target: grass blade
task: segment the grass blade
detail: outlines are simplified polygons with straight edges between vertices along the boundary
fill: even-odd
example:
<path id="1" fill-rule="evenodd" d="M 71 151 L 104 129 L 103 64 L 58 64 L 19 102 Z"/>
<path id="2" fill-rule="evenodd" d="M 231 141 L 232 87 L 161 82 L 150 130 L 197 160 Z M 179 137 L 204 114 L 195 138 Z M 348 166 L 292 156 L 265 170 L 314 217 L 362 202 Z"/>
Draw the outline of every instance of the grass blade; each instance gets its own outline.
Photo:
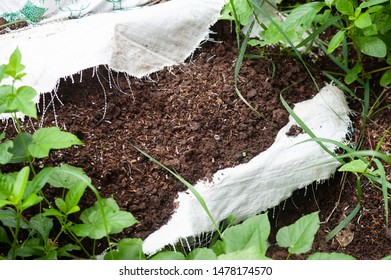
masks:
<path id="1" fill-rule="evenodd" d="M 150 160 L 164 169 L 170 173 L 183 184 L 190 190 L 199 202 L 204 210 L 207 214 L 209 218 L 212 222 L 216 230 L 221 237 L 222 235 L 217 224 L 213 218 L 206 204 L 206 203 L 202 197 L 194 187 L 188 182 L 178 174 L 171 170 L 167 167 L 142 150 L 135 146 L 131 144 L 132 146 Z"/>
<path id="2" fill-rule="evenodd" d="M 327 241 L 331 240 L 334 236 L 350 223 L 351 221 L 356 215 L 359 211 L 361 206 L 360 207 L 360 203 L 358 203 L 351 213 L 336 227 L 326 236 L 326 241 Z"/>

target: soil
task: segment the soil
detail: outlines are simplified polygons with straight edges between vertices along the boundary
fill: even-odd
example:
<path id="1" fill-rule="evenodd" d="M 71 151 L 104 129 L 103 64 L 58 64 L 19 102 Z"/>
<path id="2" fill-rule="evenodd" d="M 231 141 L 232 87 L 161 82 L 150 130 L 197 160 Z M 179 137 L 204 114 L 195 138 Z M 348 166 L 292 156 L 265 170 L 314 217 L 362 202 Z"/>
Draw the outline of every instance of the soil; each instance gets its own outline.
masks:
<path id="1" fill-rule="evenodd" d="M 130 211 L 139 221 L 137 225 L 126 229 L 116 238 L 138 237 L 143 239 L 166 223 L 175 209 L 174 201 L 179 191 L 184 191 L 185 187 L 167 172 L 150 161 L 137 151 L 132 145 L 139 147 L 192 183 L 211 176 L 219 169 L 230 167 L 246 162 L 266 149 L 272 144 L 279 129 L 288 122 L 288 114 L 279 100 L 280 93 L 284 89 L 284 97 L 291 106 L 314 96 L 317 90 L 302 64 L 292 56 L 284 55 L 275 49 L 269 49 L 273 54 L 264 59 L 245 59 L 240 72 L 238 86 L 243 95 L 264 117 L 259 117 L 235 94 L 233 76 L 238 53 L 235 36 L 228 22 L 219 22 L 213 28 L 211 39 L 203 43 L 184 64 L 160 71 L 140 80 L 110 71 L 103 65 L 66 79 L 62 79 L 57 92 L 47 93 L 39 105 L 40 111 L 39 121 L 30 120 L 24 123 L 24 129 L 33 130 L 40 126 L 58 125 L 62 129 L 74 133 L 84 142 L 84 146 L 52 152 L 49 159 L 36 163 L 51 166 L 66 163 L 83 168 L 103 197 L 114 197 L 122 210 Z M 391 254 L 391 240 L 386 233 L 384 204 L 382 192 L 367 182 L 363 182 L 363 198 L 360 212 L 343 232 L 326 243 L 325 236 L 357 205 L 356 177 L 337 174 L 329 181 L 299 190 L 289 199 L 269 212 L 272 228 L 268 256 L 277 259 L 286 259 L 287 251 L 275 244 L 275 235 L 278 229 L 294 222 L 303 215 L 320 210 L 321 225 L 310 253 L 290 258 L 295 259 L 305 258 L 312 252 L 343 252 L 360 259 L 378 259 Z M 391 116 L 389 108 L 373 116 L 364 131 L 366 136 L 363 148 L 373 150 L 390 123 Z M 321 56 L 317 61 L 307 60 L 320 86 L 328 80 L 321 75 L 321 70 L 331 67 L 332 62 Z M 360 132 L 361 118 L 358 114 L 352 118 L 356 130 L 354 142 Z M 391 138 L 387 136 L 379 149 L 383 152 L 390 152 Z M 86 207 L 95 203 L 95 196 L 88 192 L 82 206 Z M 2 129 L 12 134 L 14 129 L 12 123 L 1 123 Z M 360 101 L 349 100 L 352 109 L 360 113 Z M 389 91 L 378 106 L 383 107 L 390 103 Z M 297 127 L 288 132 L 293 136 L 303 132 Z M 56 195 L 55 190 L 49 189 L 46 194 L 49 199 Z M 356 87 L 355 92 L 362 96 L 362 89 Z M 390 175 L 390 168 L 386 165 L 386 172 Z M 100 248 L 105 249 L 103 240 Z"/>

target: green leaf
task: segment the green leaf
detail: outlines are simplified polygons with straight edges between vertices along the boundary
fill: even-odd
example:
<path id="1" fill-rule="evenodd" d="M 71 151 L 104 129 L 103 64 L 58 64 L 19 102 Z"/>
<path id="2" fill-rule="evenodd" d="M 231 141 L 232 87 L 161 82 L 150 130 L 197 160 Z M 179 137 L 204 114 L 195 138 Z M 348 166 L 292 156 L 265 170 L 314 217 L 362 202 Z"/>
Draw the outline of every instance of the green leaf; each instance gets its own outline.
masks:
<path id="1" fill-rule="evenodd" d="M 48 209 L 44 209 L 44 213 L 42 213 L 46 216 L 64 217 L 65 215 L 56 209 L 52 208 Z"/>
<path id="2" fill-rule="evenodd" d="M 243 250 L 252 247 L 256 247 L 261 254 L 265 255 L 267 248 L 267 240 L 269 236 L 270 232 L 270 226 L 267 214 L 262 214 L 250 218 L 245 221 L 241 224 L 228 228 L 223 234 L 223 240 L 225 247 L 226 253 L 234 252 Z"/>
<path id="3" fill-rule="evenodd" d="M 359 28 L 363 29 L 370 26 L 372 23 L 371 17 L 369 13 L 363 13 L 358 16 L 358 17 L 354 22 L 355 26 Z"/>
<path id="4" fill-rule="evenodd" d="M 9 149 L 13 147 L 13 142 L 11 141 L 7 141 L 5 142 L 0 144 L 0 164 L 6 164 L 10 162 L 12 158 L 13 154 L 9 152 Z"/>
<path id="5" fill-rule="evenodd" d="M 73 257 L 72 255 L 68 253 L 69 251 L 80 250 L 81 248 L 80 246 L 72 244 L 66 244 L 66 245 L 60 248 L 58 248 L 57 253 L 58 256 L 61 257 Z"/>
<path id="6" fill-rule="evenodd" d="M 369 7 L 383 3 L 390 1 L 388 0 L 368 0 L 370 1 L 365 1 L 361 3 L 359 7 L 361 8 L 365 8 Z"/>
<path id="7" fill-rule="evenodd" d="M 23 211 L 39 203 L 43 200 L 43 197 L 37 195 L 37 194 L 34 193 L 32 194 L 24 200 L 23 201 L 20 207 L 20 210 Z"/>
<path id="8" fill-rule="evenodd" d="M 346 84 L 350 84 L 357 80 L 358 79 L 358 75 L 362 70 L 363 67 L 361 62 L 359 61 L 353 68 L 348 70 L 346 77 L 345 75 L 344 81 Z"/>
<path id="9" fill-rule="evenodd" d="M 47 128 L 42 128 L 38 130 L 32 135 L 33 141 L 28 147 L 28 149 L 32 156 L 36 158 L 43 158 L 48 156 L 51 149 L 61 149 L 70 147 L 74 145 L 81 145 L 83 144 L 76 136 L 71 133 L 62 131 L 57 127 L 51 127 Z"/>
<path id="10" fill-rule="evenodd" d="M 204 248 L 196 248 L 189 253 L 187 257 L 188 260 L 216 260 L 216 255 L 212 249 Z"/>
<path id="11" fill-rule="evenodd" d="M 371 24 L 370 26 L 363 29 L 363 35 L 367 37 L 373 36 L 378 34 L 377 25 L 375 24 Z"/>
<path id="12" fill-rule="evenodd" d="M 380 38 L 376 37 L 365 37 L 361 36 L 356 38 L 356 41 L 361 52 L 367 55 L 375 57 L 382 58 L 386 56 L 387 54 L 387 47 L 386 45 Z"/>
<path id="13" fill-rule="evenodd" d="M 29 176 L 30 172 L 30 168 L 27 166 L 21 169 L 17 174 L 13 187 L 12 193 L 8 200 L 12 201 L 15 205 L 18 205 L 21 201 L 23 197 L 25 189 L 26 189 Z"/>
<path id="14" fill-rule="evenodd" d="M 18 163 L 27 162 L 29 158 L 31 158 L 30 154 L 25 149 L 33 140 L 31 135 L 26 132 L 22 132 L 24 133 L 19 134 L 12 140 L 13 144 L 13 146 L 9 151 L 13 156 L 10 162 L 11 163 Z"/>
<path id="15" fill-rule="evenodd" d="M 13 173 L 4 174 L 0 173 L 0 199 L 9 199 L 12 194 L 13 190 L 13 186 L 16 178 L 16 172 L 11 172 Z"/>
<path id="16" fill-rule="evenodd" d="M 333 37 L 330 41 L 328 46 L 327 53 L 328 54 L 332 53 L 341 43 L 344 38 L 345 34 L 345 30 L 339 30 Z"/>
<path id="17" fill-rule="evenodd" d="M 45 244 L 46 244 L 49 238 L 50 231 L 51 231 L 53 227 L 53 223 L 52 219 L 48 218 L 41 214 L 37 214 L 30 219 L 30 225 L 32 229 L 39 233 L 43 240 Z"/>
<path id="18" fill-rule="evenodd" d="M 158 253 L 150 258 L 150 260 L 185 260 L 185 256 L 182 253 L 178 252 L 169 251 L 166 251 Z"/>
<path id="19" fill-rule="evenodd" d="M 142 246 L 143 242 L 141 239 L 135 238 L 126 238 L 119 241 L 119 242 L 115 244 L 117 249 L 118 250 L 113 250 L 104 255 L 104 259 L 107 260 L 145 260 L 146 258 L 142 250 Z"/>
<path id="20" fill-rule="evenodd" d="M 94 239 L 99 239 L 109 234 L 113 234 L 121 232 L 124 228 L 129 227 L 133 225 L 138 222 L 130 212 L 120 211 L 118 206 L 114 199 L 110 198 L 106 199 L 102 199 L 102 205 L 105 217 L 105 220 L 103 217 L 102 210 L 99 205 L 99 201 L 95 203 L 92 207 L 88 208 L 82 212 L 80 218 L 84 223 L 75 225 L 70 228 L 75 234 L 81 237 L 87 237 Z"/>
<path id="21" fill-rule="evenodd" d="M 213 246 L 211 248 L 213 251 L 217 256 L 225 253 L 225 246 L 222 240 L 217 240 Z"/>
<path id="22" fill-rule="evenodd" d="M 55 204 L 60 211 L 64 214 L 67 214 L 68 210 L 68 209 L 64 200 L 60 198 L 55 198 Z"/>
<path id="23" fill-rule="evenodd" d="M 69 190 L 66 195 L 65 199 L 66 207 L 68 210 L 67 214 L 70 214 L 79 211 L 80 208 L 78 207 L 77 206 L 86 189 L 87 185 L 83 182 L 80 182 L 80 184 L 74 184 Z"/>
<path id="24" fill-rule="evenodd" d="M 331 6 L 334 2 L 336 0 L 325 0 L 325 4 L 330 8 L 331 8 Z"/>
<path id="25" fill-rule="evenodd" d="M 311 2 L 299 6 L 296 8 L 292 10 L 283 23 L 283 29 L 284 31 L 293 30 L 303 24 L 307 24 L 312 22 L 316 15 L 325 5 L 323 2 Z"/>
<path id="26" fill-rule="evenodd" d="M 8 208 L 4 209 L 0 209 L 0 220 L 3 224 L 4 226 L 8 227 L 15 228 L 16 224 L 16 219 L 17 215 L 15 210 L 11 208 Z M 19 223 L 20 227 L 24 229 L 28 229 L 30 227 L 29 226 L 25 221 L 25 220 L 20 217 L 19 218 Z"/>
<path id="27" fill-rule="evenodd" d="M 25 66 L 21 64 L 22 56 L 20 51 L 19 48 L 16 48 L 9 58 L 9 61 L 7 65 L 5 65 L 5 67 L 4 72 L 15 79 L 17 78 L 17 74 L 21 72 L 25 67 Z"/>
<path id="28" fill-rule="evenodd" d="M 245 26 L 248 24 L 250 15 L 252 15 L 253 11 L 252 8 L 247 1 L 239 0 L 233 0 L 235 12 L 241 25 Z M 227 4 L 229 7 L 230 12 L 231 10 L 231 14 L 233 14 L 233 8 L 230 1 L 230 3 Z"/>
<path id="29" fill-rule="evenodd" d="M 23 113 L 24 114 L 33 118 L 37 118 L 37 112 L 36 105 L 33 101 L 33 99 L 37 94 L 35 90 L 31 87 L 27 86 L 23 86 L 18 88 L 15 95 L 11 96 L 11 101 L 9 107 L 12 111 L 16 112 L 18 111 Z"/>
<path id="30" fill-rule="evenodd" d="M 53 168 L 51 167 L 44 167 L 40 172 L 35 175 L 32 181 L 29 181 L 25 191 L 23 199 L 24 198 L 25 199 L 32 194 L 37 193 L 43 188 L 48 181 L 53 170 Z"/>
<path id="31" fill-rule="evenodd" d="M 276 238 L 277 244 L 281 247 L 288 248 L 289 253 L 294 254 L 300 254 L 308 252 L 311 248 L 314 240 L 314 237 L 320 226 L 319 215 L 318 217 L 319 212 L 315 212 L 302 217 L 293 224 L 282 228 L 277 232 Z"/>
<path id="32" fill-rule="evenodd" d="M 11 241 L 10 241 L 6 231 L 1 225 L 0 227 L 0 243 L 4 243 L 11 244 Z"/>
<path id="33" fill-rule="evenodd" d="M 40 238 L 31 238 L 33 239 L 29 239 L 22 244 L 16 247 L 15 254 L 20 257 L 42 256 L 43 256 L 45 250 L 44 249 Z"/>
<path id="34" fill-rule="evenodd" d="M 390 14 L 386 14 L 382 13 L 378 20 L 375 23 L 379 32 L 382 34 L 384 34 L 388 32 L 391 28 L 391 16 Z"/>
<path id="35" fill-rule="evenodd" d="M 354 14 L 354 8 L 352 3 L 348 0 L 337 0 L 335 5 L 337 10 L 341 13 L 345 15 L 353 16 Z"/>
<path id="36" fill-rule="evenodd" d="M 357 160 L 353 160 L 341 166 L 338 170 L 338 171 L 342 172 L 346 172 L 361 173 L 359 174 L 364 173 L 368 171 L 368 164 L 363 161 L 364 160 L 358 159 Z"/>
<path id="37" fill-rule="evenodd" d="M 318 252 L 311 255 L 306 259 L 309 260 L 355 260 L 355 258 L 349 255 L 341 253 L 334 253 L 336 252 L 328 253 L 324 253 Z"/>
<path id="38" fill-rule="evenodd" d="M 269 260 L 269 258 L 264 255 L 264 254 L 260 252 L 259 248 L 255 247 L 250 247 L 245 249 L 225 254 L 223 254 L 217 257 L 218 260 Z"/>
<path id="39" fill-rule="evenodd" d="M 388 85 L 391 84 L 391 69 L 390 69 L 385 72 L 384 73 L 381 78 L 380 80 L 380 84 L 383 88 L 384 87 Z"/>
<path id="40" fill-rule="evenodd" d="M 80 188 L 88 184 L 85 182 L 91 183 L 91 179 L 85 174 L 82 168 L 74 167 L 67 164 L 63 164 L 56 167 L 50 172 L 49 177 L 47 181 L 51 186 L 58 188 L 65 188 L 70 189 L 76 185 Z"/>

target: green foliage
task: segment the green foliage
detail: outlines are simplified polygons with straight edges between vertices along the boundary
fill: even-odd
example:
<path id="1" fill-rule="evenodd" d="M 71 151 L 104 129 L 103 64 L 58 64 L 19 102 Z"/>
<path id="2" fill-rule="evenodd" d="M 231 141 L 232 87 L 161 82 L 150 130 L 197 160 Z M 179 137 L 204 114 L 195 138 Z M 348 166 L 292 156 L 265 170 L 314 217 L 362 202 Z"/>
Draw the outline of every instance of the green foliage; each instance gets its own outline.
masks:
<path id="1" fill-rule="evenodd" d="M 222 11 L 222 19 L 232 20 L 243 26 L 250 26 L 250 15 L 256 15 L 258 24 L 262 27 L 259 33 L 261 40 L 255 39 L 249 40 L 248 44 L 263 46 L 277 44 L 292 47 L 296 54 L 296 48 L 306 46 L 309 50 L 314 42 L 320 45 L 326 44 L 325 53 L 331 56 L 340 46 L 346 50 L 338 55 L 343 62 L 346 77 L 345 83 L 350 84 L 357 80 L 361 77 L 367 79 L 371 73 L 383 72 L 380 82 L 381 87 L 391 84 L 391 54 L 389 50 L 391 46 L 391 3 L 387 0 L 374 0 L 358 2 L 351 0 L 335 0 L 313 1 L 303 4 L 297 4 L 293 9 L 279 12 L 287 15 L 284 21 L 273 15 L 277 9 L 271 10 L 271 5 L 264 5 L 266 1 L 244 0 L 230 0 Z M 387 66 L 374 70 L 368 73 L 363 65 L 363 56 L 367 56 L 381 59 Z M 328 42 L 323 42 L 317 38 L 319 34 L 332 27 L 337 30 Z M 351 53 L 345 49 L 352 50 Z M 236 28 L 239 33 L 240 28 Z"/>
<path id="2" fill-rule="evenodd" d="M 308 252 L 311 248 L 314 240 L 314 237 L 319 228 L 320 223 L 317 211 L 313 213 L 303 217 L 298 220 L 293 224 L 289 226 L 284 227 L 280 229 L 276 236 L 277 243 L 280 247 L 287 248 L 290 254 L 300 254 Z"/>
<path id="3" fill-rule="evenodd" d="M 32 134 L 22 131 L 17 114 L 19 112 L 33 118 L 37 117 L 36 107 L 33 101 L 37 92 L 29 86 L 14 86 L 26 75 L 22 72 L 24 67 L 21 63 L 21 53 L 17 48 L 10 57 L 8 64 L 0 66 L 0 113 L 10 113 L 15 121 L 18 134 L 14 139 L 6 139 L 5 132 L 0 135 L 0 165 L 22 163 L 22 168 L 18 171 L 3 174 L 0 170 L 0 243 L 2 248 L 8 248 L 8 253 L 0 258 L 9 259 L 43 259 L 76 258 L 71 252 L 83 250 L 82 254 L 76 257 L 93 257 L 94 252 L 90 252 L 83 247 L 82 240 L 87 237 L 91 239 L 98 239 L 106 237 L 110 243 L 109 235 L 121 232 L 124 228 L 129 227 L 138 222 L 131 213 L 121 211 L 113 198 L 101 199 L 96 189 L 92 186 L 90 178 L 84 173 L 82 169 L 65 164 L 55 167 L 44 167 L 37 171 L 34 162 L 37 159 L 48 157 L 51 150 L 61 149 L 83 144 L 74 134 L 62 131 L 56 127 L 40 128 Z M 95 193 L 97 200 L 93 206 L 82 211 L 80 215 L 81 223 L 75 222 L 72 214 L 80 212 L 80 201 L 88 187 Z M 50 187 L 63 189 L 62 196 L 50 201 L 45 197 L 43 190 Z M 11 84 L 2 84 L 7 78 L 11 79 Z M 127 240 L 116 246 L 122 249 Z M 61 247 L 57 246 L 60 240 L 65 245 Z M 60 232 L 54 230 L 55 225 L 60 228 Z M 128 249 L 125 255 L 129 256 Z"/>

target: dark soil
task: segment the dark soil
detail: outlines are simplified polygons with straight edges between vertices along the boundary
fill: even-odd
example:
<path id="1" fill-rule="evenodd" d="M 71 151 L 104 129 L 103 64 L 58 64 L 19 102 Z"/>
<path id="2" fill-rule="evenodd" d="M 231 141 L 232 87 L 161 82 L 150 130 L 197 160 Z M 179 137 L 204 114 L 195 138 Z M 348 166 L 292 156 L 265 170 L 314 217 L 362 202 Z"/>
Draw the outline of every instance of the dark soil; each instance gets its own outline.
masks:
<path id="1" fill-rule="evenodd" d="M 218 33 L 212 36 L 213 40 L 205 42 L 185 64 L 160 71 L 142 79 L 137 79 L 109 71 L 105 66 L 83 71 L 83 76 L 76 75 L 71 79 L 62 80 L 56 93 L 47 94 L 40 105 L 41 114 L 38 123 L 31 121 L 25 123 L 25 128 L 56 125 L 77 135 L 86 145 L 50 153 L 51 157 L 43 162 L 46 166 L 66 163 L 83 168 L 103 197 L 114 197 L 122 209 L 130 212 L 141 222 L 116 237 L 138 237 L 143 239 L 167 222 L 174 210 L 173 202 L 179 191 L 185 190 L 184 186 L 168 173 L 144 157 L 132 145 L 139 147 L 192 183 L 210 176 L 218 170 L 245 162 L 266 149 L 272 144 L 279 129 L 288 122 L 288 114 L 279 100 L 280 93 L 284 89 L 284 97 L 290 105 L 313 97 L 318 92 L 305 69 L 297 60 L 290 56 L 277 54 L 266 59 L 244 60 L 239 77 L 239 88 L 243 95 L 264 117 L 259 117 L 246 106 L 234 92 L 233 74 L 238 53 L 235 37 L 228 24 L 219 23 L 212 28 Z M 293 223 L 303 215 L 320 210 L 321 228 L 316 236 L 312 252 L 343 252 L 361 259 L 378 259 L 391 254 L 391 240 L 386 236 L 384 203 L 381 191 L 364 182 L 362 207 L 359 214 L 339 237 L 326 242 L 325 237 L 357 204 L 354 175 L 343 179 L 340 173 L 334 178 L 320 185 L 307 187 L 294 193 L 293 197 L 269 212 L 273 228 L 268 255 L 276 259 L 286 259 L 287 251 L 275 245 L 275 234 L 278 228 Z M 373 117 L 365 129 L 366 141 L 363 147 L 367 149 L 375 148 L 380 138 L 390 124 L 389 107 Z M 319 73 L 332 62 L 322 60 L 312 64 L 313 73 Z M 381 147 L 381 151 L 390 153 L 391 139 L 387 136 Z M 84 202 L 86 207 L 94 203 L 96 198 L 89 192 Z M 360 102 L 351 101 L 351 107 L 360 113 Z M 361 128 L 361 120 L 359 115 L 354 118 L 354 127 Z M 315 74 L 320 86 L 327 80 L 319 74 Z M 381 106 L 389 104 L 391 95 L 387 94 Z M 300 129 L 292 128 L 292 135 L 301 133 Z M 12 134 L 13 127 L 10 122 L 6 130 Z M 271 58 L 276 69 L 273 77 Z M 291 258 L 304 258 L 309 254 L 302 256 L 291 256 Z M 55 196 L 54 192 L 48 191 L 48 197 Z M 357 94 L 361 94 L 361 89 L 357 87 Z"/>

